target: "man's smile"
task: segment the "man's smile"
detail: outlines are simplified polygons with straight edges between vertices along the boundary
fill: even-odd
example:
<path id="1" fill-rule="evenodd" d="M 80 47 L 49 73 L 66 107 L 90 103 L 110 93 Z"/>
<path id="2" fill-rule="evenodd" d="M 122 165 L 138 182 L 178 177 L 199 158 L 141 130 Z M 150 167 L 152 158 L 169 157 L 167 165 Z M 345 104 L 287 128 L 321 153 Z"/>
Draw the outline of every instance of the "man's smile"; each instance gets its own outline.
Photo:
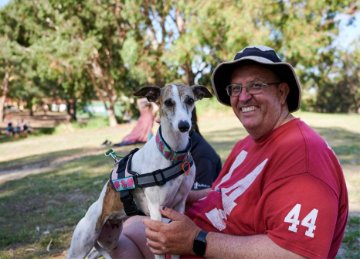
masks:
<path id="1" fill-rule="evenodd" d="M 245 106 L 241 107 L 241 112 L 245 113 L 250 112 L 255 110 L 257 108 L 254 106 Z"/>

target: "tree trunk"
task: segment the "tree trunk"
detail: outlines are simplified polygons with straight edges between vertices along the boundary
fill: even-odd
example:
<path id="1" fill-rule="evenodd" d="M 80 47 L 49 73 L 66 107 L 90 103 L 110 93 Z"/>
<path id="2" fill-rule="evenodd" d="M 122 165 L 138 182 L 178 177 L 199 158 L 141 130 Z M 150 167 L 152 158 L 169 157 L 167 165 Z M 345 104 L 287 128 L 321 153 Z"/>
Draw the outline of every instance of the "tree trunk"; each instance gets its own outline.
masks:
<path id="1" fill-rule="evenodd" d="M 4 122 L 5 114 L 5 113 L 4 109 L 6 96 L 5 95 L 1 95 L 0 98 L 0 123 Z"/>
<path id="2" fill-rule="evenodd" d="M 76 99 L 71 99 L 73 100 L 67 100 L 67 112 L 70 117 L 70 121 L 77 121 L 77 103 Z"/>
<path id="3" fill-rule="evenodd" d="M 1 94 L 0 99 L 0 122 L 1 124 L 4 120 L 5 116 L 5 102 L 8 90 L 8 89 L 10 74 L 9 72 L 6 72 L 2 84 Z"/>
<path id="4" fill-rule="evenodd" d="M 90 78 L 94 86 L 97 97 L 103 102 L 107 112 L 109 122 L 109 126 L 114 127 L 118 124 L 116 119 L 115 112 L 115 108 L 116 94 L 113 88 L 113 81 L 110 75 L 106 77 L 96 58 L 93 61 L 91 66 L 87 66 L 86 68 Z M 110 103 L 107 106 L 107 100 Z"/>
<path id="5" fill-rule="evenodd" d="M 185 72 L 184 76 L 186 81 L 189 86 L 194 85 L 195 79 L 195 75 L 192 70 L 191 65 L 191 63 L 189 62 L 183 65 L 184 72 Z"/>
<path id="6" fill-rule="evenodd" d="M 107 112 L 109 124 L 110 127 L 114 127 L 118 125 L 115 114 L 115 106 L 114 102 L 110 101 L 110 103 L 111 104 L 107 105 L 106 101 L 103 101 Z"/>

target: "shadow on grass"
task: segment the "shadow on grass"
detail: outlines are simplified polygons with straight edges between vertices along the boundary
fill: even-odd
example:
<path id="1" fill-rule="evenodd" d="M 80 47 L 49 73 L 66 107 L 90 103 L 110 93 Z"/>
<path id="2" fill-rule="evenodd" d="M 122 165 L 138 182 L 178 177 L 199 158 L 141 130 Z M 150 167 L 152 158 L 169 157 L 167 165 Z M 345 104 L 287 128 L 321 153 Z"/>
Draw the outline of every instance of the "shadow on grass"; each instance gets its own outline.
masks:
<path id="1" fill-rule="evenodd" d="M 81 158 L 60 165 L 56 169 L 37 175 L 27 176 L 21 179 L 9 181 L 0 185 L 0 258 L 7 258 L 11 257 L 20 258 L 42 258 L 57 255 L 68 248 L 72 232 L 76 224 L 85 213 L 88 208 L 97 198 L 112 169 L 113 163 L 110 159 L 100 155 L 86 155 Z M 324 136 L 344 163 L 360 163 L 355 159 L 360 157 L 360 135 L 337 128 L 315 128 L 319 133 Z M 247 133 L 243 128 L 235 127 L 234 128 L 222 131 L 214 131 L 204 134 L 206 138 L 221 156 L 224 161 L 236 141 L 244 137 Z M 348 225 L 349 232 L 345 235 L 344 241 L 347 248 L 353 249 L 355 254 L 359 255 L 359 251 L 356 247 L 360 233 L 352 230 L 359 227 L 359 217 L 352 217 Z M 29 162 L 35 163 L 43 159 L 55 159 L 61 156 L 83 152 L 83 149 L 75 149 L 24 158 Z M 124 149 L 116 149 L 122 154 L 127 152 L 133 147 L 128 147 Z M 14 164 L 20 164 L 24 159 L 10 161 Z M 45 250 L 51 241 L 50 253 Z"/>
<path id="2" fill-rule="evenodd" d="M 82 156 L 74 160 L 59 164 L 57 168 L 40 174 L 26 176 L 20 179 L 8 181 L 0 185 L 0 258 L 4 258 L 1 251 L 7 248 L 25 247 L 29 245 L 35 248 L 33 256 L 37 257 L 42 253 L 46 253 L 47 241 L 53 240 L 52 246 L 54 253 L 59 253 L 68 247 L 72 231 L 78 221 L 85 213 L 88 208 L 98 197 L 104 184 L 108 179 L 114 163 L 112 159 L 104 156 L 106 148 L 95 149 L 96 154 L 87 155 L 93 149 L 76 149 L 54 152 L 44 155 L 37 155 L 18 160 L 11 161 L 13 165 L 21 166 L 24 161 L 31 161 L 35 164 L 53 160 L 64 156 L 79 155 Z M 121 157 L 126 154 L 135 146 L 127 146 L 116 150 Z M 67 236 L 66 240 L 59 236 Z M 22 258 L 24 254 L 17 257 Z"/>
<path id="3" fill-rule="evenodd" d="M 25 177 L 21 179 L 7 182 L 0 185 L 0 251 L 6 250 L 6 248 L 14 248 L 18 247 L 20 254 L 24 252 L 19 258 L 24 256 L 25 252 L 20 250 L 29 245 L 35 247 L 33 252 L 26 252 L 28 257 L 42 255 L 51 255 L 45 250 L 48 244 L 45 240 L 58 240 L 52 246 L 52 250 L 55 254 L 68 248 L 69 243 L 68 239 L 64 240 L 58 236 L 66 235 L 70 237 L 72 231 L 79 219 L 83 216 L 87 209 L 97 198 L 101 191 L 102 187 L 108 178 L 113 162 L 101 155 L 89 156 L 61 165 L 58 169 L 41 174 Z M 0 257 L 7 255 L 0 252 Z"/>
<path id="4" fill-rule="evenodd" d="M 83 148 L 76 148 L 78 149 L 73 149 L 58 151 L 36 155 L 34 155 L 22 158 L 10 160 L 4 162 L 0 162 L 0 173 L 5 171 L 12 170 L 19 170 L 35 168 L 41 168 L 49 166 L 54 162 L 62 158 L 66 157 L 70 157 L 84 153 L 85 154 L 89 152 L 89 149 Z M 93 149 L 96 150 L 101 150 L 99 149 Z"/>

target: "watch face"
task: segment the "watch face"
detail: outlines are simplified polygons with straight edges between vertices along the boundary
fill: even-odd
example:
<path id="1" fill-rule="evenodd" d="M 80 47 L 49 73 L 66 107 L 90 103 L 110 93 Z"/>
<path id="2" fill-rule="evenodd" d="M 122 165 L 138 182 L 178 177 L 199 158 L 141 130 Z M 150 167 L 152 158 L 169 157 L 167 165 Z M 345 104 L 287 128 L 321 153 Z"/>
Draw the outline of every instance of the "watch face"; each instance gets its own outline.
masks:
<path id="1" fill-rule="evenodd" d="M 196 255 L 200 256 L 204 256 L 206 248 L 206 238 L 207 232 L 201 230 L 194 240 L 193 245 L 193 250 Z"/>

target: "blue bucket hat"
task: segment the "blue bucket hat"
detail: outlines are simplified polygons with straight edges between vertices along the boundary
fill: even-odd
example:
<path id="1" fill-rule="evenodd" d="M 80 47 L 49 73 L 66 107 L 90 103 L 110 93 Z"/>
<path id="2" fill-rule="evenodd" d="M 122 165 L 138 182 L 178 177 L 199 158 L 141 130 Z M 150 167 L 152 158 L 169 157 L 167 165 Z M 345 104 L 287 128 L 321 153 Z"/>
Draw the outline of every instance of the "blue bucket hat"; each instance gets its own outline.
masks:
<path id="1" fill-rule="evenodd" d="M 289 63 L 283 62 L 281 60 L 277 54 L 272 48 L 265 46 L 250 46 L 245 48 L 236 54 L 233 61 L 223 62 L 216 67 L 212 75 L 212 86 L 219 102 L 224 104 L 230 106 L 230 98 L 226 92 L 226 86 L 230 84 L 232 74 L 234 69 L 242 65 L 251 64 L 259 64 L 273 71 L 276 75 L 280 77 L 281 81 L 288 83 L 289 87 L 289 93 L 287 99 L 288 111 L 293 112 L 299 109 L 301 93 L 301 87 L 293 67 Z"/>

